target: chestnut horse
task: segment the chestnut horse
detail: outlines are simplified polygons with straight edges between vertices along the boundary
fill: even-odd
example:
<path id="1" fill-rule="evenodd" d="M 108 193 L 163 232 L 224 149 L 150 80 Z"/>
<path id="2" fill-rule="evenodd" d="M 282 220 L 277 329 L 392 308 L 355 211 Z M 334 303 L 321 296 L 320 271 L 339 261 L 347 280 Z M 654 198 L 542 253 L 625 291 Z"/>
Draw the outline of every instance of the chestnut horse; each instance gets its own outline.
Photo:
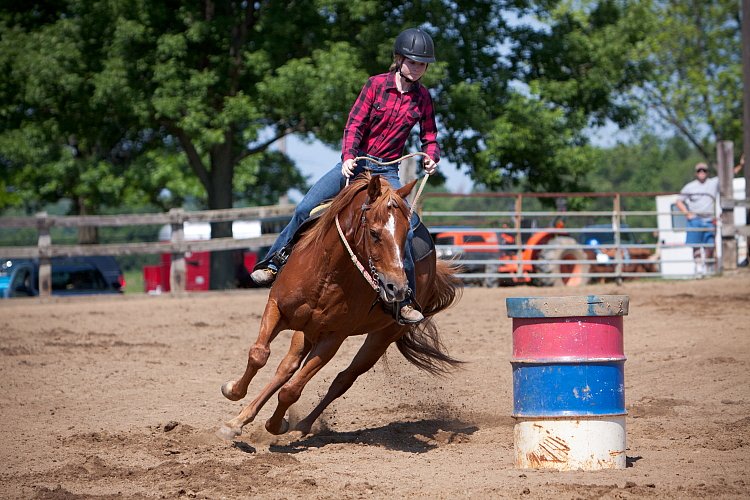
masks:
<path id="1" fill-rule="evenodd" d="M 231 439 L 239 435 L 245 425 L 253 421 L 261 408 L 278 389 L 278 406 L 264 426 L 272 434 L 282 434 L 290 428 L 284 414 L 298 400 L 306 384 L 334 355 L 347 337 L 366 333 L 367 337 L 349 366 L 336 377 L 324 398 L 294 429 L 305 434 L 309 433 L 314 422 L 329 404 L 348 390 L 357 378 L 371 368 L 393 342 L 407 359 L 418 367 L 434 374 L 446 372 L 461 362 L 445 353 L 432 317 L 455 302 L 461 289 L 461 282 L 454 275 L 455 271 L 449 264 L 437 260 L 434 251 L 415 263 L 418 287 L 417 300 L 426 319 L 418 325 L 400 325 L 382 305 L 396 305 L 406 297 L 408 285 L 402 258 L 406 241 L 410 209 L 404 198 L 412 191 L 416 180 L 395 191 L 385 179 L 364 173 L 342 190 L 325 212 L 301 238 L 271 288 L 257 339 L 250 349 L 245 373 L 238 380 L 226 382 L 222 387 L 223 395 L 234 402 L 246 396 L 249 383 L 268 360 L 271 343 L 281 330 L 294 330 L 290 347 L 271 380 L 253 401 L 217 432 L 221 438 Z"/>

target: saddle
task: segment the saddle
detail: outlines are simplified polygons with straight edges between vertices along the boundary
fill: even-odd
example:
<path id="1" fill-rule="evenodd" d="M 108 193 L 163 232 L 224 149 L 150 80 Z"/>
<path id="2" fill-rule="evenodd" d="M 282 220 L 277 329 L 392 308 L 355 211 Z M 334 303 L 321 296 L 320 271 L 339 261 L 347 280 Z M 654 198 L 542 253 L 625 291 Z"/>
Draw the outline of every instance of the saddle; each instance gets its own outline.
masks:
<path id="1" fill-rule="evenodd" d="M 306 221 L 302 223 L 293 236 L 289 244 L 284 247 L 277 253 L 259 262 L 254 266 L 253 270 L 267 268 L 269 263 L 273 263 L 280 270 L 288 259 L 292 251 L 294 246 L 304 233 L 316 224 L 318 220 L 326 211 L 332 202 L 328 201 L 321 204 L 312 210 L 310 216 Z M 435 244 L 427 228 L 422 222 L 418 214 L 415 214 L 418 220 L 417 224 L 413 231 L 413 237 L 411 246 L 412 254 L 415 263 L 427 258 L 431 253 L 435 251 Z"/>

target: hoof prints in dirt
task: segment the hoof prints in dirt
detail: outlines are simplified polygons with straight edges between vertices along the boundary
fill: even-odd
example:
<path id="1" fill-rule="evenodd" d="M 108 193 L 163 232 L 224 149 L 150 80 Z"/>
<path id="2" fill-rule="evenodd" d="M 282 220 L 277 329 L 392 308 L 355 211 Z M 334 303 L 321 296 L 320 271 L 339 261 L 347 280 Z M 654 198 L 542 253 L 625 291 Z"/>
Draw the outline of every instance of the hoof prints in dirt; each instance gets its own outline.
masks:
<path id="1" fill-rule="evenodd" d="M 236 451 L 241 446 L 228 446 L 215 438 L 210 430 L 200 430 L 181 424 L 175 426 L 171 423 L 150 427 L 144 432 L 119 433 L 99 432 L 78 434 L 62 440 L 68 456 L 67 464 L 47 471 L 41 486 L 37 473 L 14 478 L 18 483 L 34 489 L 37 498 L 58 499 L 89 498 L 98 491 L 112 491 L 113 485 L 118 485 L 118 496 L 151 498 L 155 496 L 173 498 L 182 496 L 204 498 L 227 496 L 239 498 L 253 496 L 253 492 L 269 491 L 282 483 L 294 491 L 316 482 L 306 474 L 315 468 L 307 465 L 303 469 L 296 458 L 288 454 L 266 453 L 255 457 L 238 459 Z M 85 489 L 78 491 L 72 485 L 86 484 Z"/>
<path id="2" fill-rule="evenodd" d="M 668 398 L 643 398 L 628 408 L 629 415 L 633 418 L 641 418 L 662 417 L 676 414 L 675 407 L 680 406 L 690 406 L 690 401 Z"/>

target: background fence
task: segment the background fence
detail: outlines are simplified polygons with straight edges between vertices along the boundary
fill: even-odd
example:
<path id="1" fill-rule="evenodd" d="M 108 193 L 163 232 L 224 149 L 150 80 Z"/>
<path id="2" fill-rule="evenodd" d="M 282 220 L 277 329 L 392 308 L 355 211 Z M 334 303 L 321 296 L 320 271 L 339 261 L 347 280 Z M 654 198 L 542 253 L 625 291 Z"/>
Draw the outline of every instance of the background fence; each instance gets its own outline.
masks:
<path id="1" fill-rule="evenodd" d="M 43 212 L 34 217 L 0 217 L 0 228 L 36 228 L 38 235 L 38 244 L 34 246 L 0 246 L 0 255 L 3 259 L 20 258 L 39 259 L 39 294 L 45 296 L 51 294 L 51 258 L 56 257 L 103 255 L 120 256 L 136 254 L 171 254 L 170 285 L 172 291 L 181 292 L 185 290 L 186 277 L 185 254 L 191 252 L 240 249 L 267 246 L 275 241 L 276 234 L 269 234 L 251 238 L 218 238 L 209 240 L 189 241 L 184 238 L 186 222 L 223 222 L 239 220 L 253 220 L 291 216 L 295 205 L 279 205 L 236 209 L 187 212 L 181 209 L 174 209 L 167 213 L 154 214 L 97 216 L 49 216 Z M 53 244 L 51 234 L 53 228 L 94 226 L 99 227 L 115 227 L 165 224 L 171 225 L 171 241 L 84 245 L 63 245 Z"/>
<path id="2" fill-rule="evenodd" d="M 702 263 L 705 269 L 698 269 L 693 260 L 692 249 L 685 244 L 685 218 L 673 206 L 674 193 L 495 193 L 464 195 L 428 193 L 423 196 L 421 215 L 436 241 L 439 257 L 456 260 L 464 267 L 459 276 L 468 283 L 492 286 L 528 283 L 539 285 L 579 285 L 592 280 L 617 280 L 640 278 L 690 278 L 701 272 L 709 274 L 721 271 L 721 259 L 706 257 Z M 178 209 L 159 214 L 92 216 L 50 216 L 43 213 L 33 217 L 0 217 L 0 228 L 35 228 L 37 233 L 37 246 L 0 246 L 0 255 L 3 259 L 22 258 L 38 259 L 40 264 L 39 295 L 50 295 L 51 257 L 104 255 L 121 256 L 137 254 L 172 254 L 168 281 L 173 292 L 185 291 L 186 275 L 185 254 L 191 252 L 256 248 L 268 246 L 276 239 L 278 224 L 293 213 L 293 204 L 238 209 L 188 212 Z M 92 245 L 69 245 L 52 243 L 52 229 L 61 228 L 155 225 L 166 225 L 172 229 L 169 241 L 115 243 Z M 227 238 L 193 241 L 185 239 L 185 224 L 196 222 L 223 222 L 241 220 L 273 220 L 277 222 L 274 232 L 250 238 Z M 732 235 L 736 242 L 739 259 L 747 259 L 746 237 L 739 232 Z M 660 199 L 667 200 L 667 205 L 656 206 Z"/>
<path id="3" fill-rule="evenodd" d="M 468 282 L 492 286 L 518 283 L 579 285 L 592 280 L 621 280 L 632 278 L 686 278 L 717 273 L 722 270 L 720 237 L 716 237 L 716 244 L 685 245 L 687 232 L 710 232 L 721 236 L 721 221 L 712 229 L 687 229 L 685 216 L 673 205 L 677 198 L 675 193 L 653 192 L 648 193 L 490 193 L 459 196 L 450 194 L 432 193 L 425 195 L 422 217 L 438 244 L 439 255 L 457 260 L 463 267 L 462 278 Z M 731 236 L 737 247 L 735 254 L 740 261 L 747 258 L 747 238 L 736 230 Z M 699 248 L 702 258 L 696 263 L 693 257 L 693 247 Z M 738 224 L 745 225 L 743 216 Z M 440 210 L 449 205 L 451 210 Z"/>

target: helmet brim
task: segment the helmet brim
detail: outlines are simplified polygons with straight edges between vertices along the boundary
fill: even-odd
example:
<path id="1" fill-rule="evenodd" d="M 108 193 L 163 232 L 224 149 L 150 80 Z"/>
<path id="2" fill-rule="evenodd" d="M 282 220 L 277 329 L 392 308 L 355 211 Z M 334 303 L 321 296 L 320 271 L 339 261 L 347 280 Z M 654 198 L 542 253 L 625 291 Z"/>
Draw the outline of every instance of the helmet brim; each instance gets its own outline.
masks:
<path id="1" fill-rule="evenodd" d="M 406 58 L 417 62 L 426 63 L 432 63 L 436 62 L 436 61 L 435 57 L 428 57 L 412 55 L 404 55 Z"/>

